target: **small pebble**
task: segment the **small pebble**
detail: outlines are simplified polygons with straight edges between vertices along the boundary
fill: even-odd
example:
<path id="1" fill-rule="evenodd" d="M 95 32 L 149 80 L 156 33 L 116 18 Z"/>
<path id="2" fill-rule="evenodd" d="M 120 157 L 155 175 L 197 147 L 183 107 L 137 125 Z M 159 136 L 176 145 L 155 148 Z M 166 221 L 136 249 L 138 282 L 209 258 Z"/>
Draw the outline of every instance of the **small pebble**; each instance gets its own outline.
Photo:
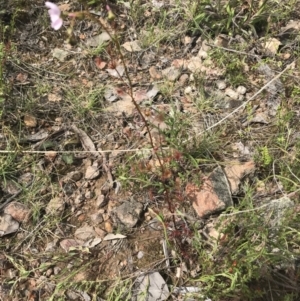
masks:
<path id="1" fill-rule="evenodd" d="M 98 213 L 95 213 L 91 215 L 90 218 L 93 224 L 99 224 L 103 222 L 104 220 L 102 214 Z"/>
<path id="2" fill-rule="evenodd" d="M 46 209 L 46 213 L 49 214 L 57 216 L 61 214 L 64 210 L 65 204 L 63 198 L 62 198 L 58 196 L 53 198 L 52 198 L 47 205 L 45 211 Z"/>
<path id="3" fill-rule="evenodd" d="M 37 283 L 44 283 L 48 281 L 47 277 L 43 275 L 39 276 L 39 277 L 37 281 L 39 282 Z"/>
<path id="4" fill-rule="evenodd" d="M 140 259 L 144 256 L 144 253 L 141 251 L 139 251 L 137 255 L 137 258 Z"/>
<path id="5" fill-rule="evenodd" d="M 179 82 L 180 86 L 182 86 L 186 84 L 186 81 L 187 83 L 189 78 L 188 74 L 182 74 L 179 79 L 178 84 Z"/>
<path id="6" fill-rule="evenodd" d="M 45 248 L 45 252 L 53 252 L 56 248 L 56 247 L 58 240 L 56 239 L 52 241 L 47 243 Z"/>
<path id="7" fill-rule="evenodd" d="M 98 177 L 100 173 L 100 171 L 98 167 L 94 166 L 90 166 L 88 167 L 87 168 L 85 174 L 85 179 L 90 180 L 92 180 Z"/>
<path id="8" fill-rule="evenodd" d="M 76 205 L 81 204 L 85 199 L 83 195 L 80 194 L 76 196 L 74 201 Z"/>
<path id="9" fill-rule="evenodd" d="M 202 45 L 201 50 L 205 51 L 209 51 L 211 48 L 212 47 L 206 44 L 208 43 L 212 44 L 212 41 L 210 41 L 204 40 L 202 43 Z"/>
<path id="10" fill-rule="evenodd" d="M 90 183 L 86 181 L 82 184 L 82 186 L 80 187 L 85 188 L 89 188 L 90 187 Z"/>
<path id="11" fill-rule="evenodd" d="M 66 175 L 65 179 L 66 177 L 66 181 L 69 180 L 76 182 L 80 180 L 82 177 L 83 176 L 81 172 L 79 171 L 72 171 L 74 172 L 70 172 Z"/>
<path id="12" fill-rule="evenodd" d="M 7 269 L 3 274 L 7 279 L 12 279 L 16 277 L 17 277 L 18 272 L 17 271 L 17 270 L 10 268 L 11 269 Z"/>
<path id="13" fill-rule="evenodd" d="M 111 223 L 108 221 L 107 220 L 104 224 L 105 231 L 108 233 L 112 233 L 113 232 L 113 228 Z"/>
<path id="14" fill-rule="evenodd" d="M 56 119 L 55 117 L 55 122 L 60 125 L 61 123 L 62 125 L 63 119 L 62 117 L 57 117 Z"/>
<path id="15" fill-rule="evenodd" d="M 86 191 L 85 196 L 86 199 L 90 199 L 93 198 L 94 195 L 92 191 L 91 190 L 87 190 L 89 191 Z"/>
<path id="16" fill-rule="evenodd" d="M 241 95 L 241 93 L 238 98 L 239 101 L 244 101 L 244 97 L 245 99 L 244 95 Z"/>
<path id="17" fill-rule="evenodd" d="M 247 90 L 246 91 L 246 87 L 242 86 L 238 86 L 237 91 L 236 89 L 237 93 L 238 93 L 242 95 L 244 95 L 245 94 Z"/>
<path id="18" fill-rule="evenodd" d="M 226 88 L 225 93 L 225 95 L 229 96 L 230 98 L 234 100 L 238 100 L 239 94 L 237 92 L 230 88 Z"/>
<path id="19" fill-rule="evenodd" d="M 95 201 L 96 208 L 100 208 L 104 207 L 107 203 L 108 200 L 107 200 L 103 194 L 102 194 L 98 196 L 96 202 Z"/>
<path id="20" fill-rule="evenodd" d="M 198 53 L 198 57 L 199 57 L 204 60 L 207 59 L 208 55 L 207 52 L 201 49 Z"/>
<path id="21" fill-rule="evenodd" d="M 61 268 L 57 266 L 56 265 L 53 269 L 54 274 L 56 275 L 60 273 L 61 269 Z"/>
<path id="22" fill-rule="evenodd" d="M 192 87 L 189 86 L 185 88 L 184 92 L 186 95 L 191 94 L 192 90 Z"/>
<path id="23" fill-rule="evenodd" d="M 197 57 L 191 57 L 188 62 L 187 66 L 188 70 L 189 70 L 194 73 L 200 71 L 202 66 L 202 61 L 200 57 L 196 56 Z"/>
<path id="24" fill-rule="evenodd" d="M 162 73 L 155 67 L 153 66 L 149 68 L 149 72 L 151 77 L 152 78 L 156 80 L 158 80 L 162 78 Z"/>
<path id="25" fill-rule="evenodd" d="M 46 277 L 50 277 L 51 276 L 53 272 L 52 268 L 49 268 L 46 272 Z"/>
<path id="26" fill-rule="evenodd" d="M 66 268 L 69 270 L 71 270 L 72 269 L 74 265 L 71 263 L 69 263 Z"/>
<path id="27" fill-rule="evenodd" d="M 220 90 L 224 90 L 226 88 L 226 84 L 225 81 L 217 81 L 216 84 L 218 89 Z"/>
<path id="28" fill-rule="evenodd" d="M 167 80 L 172 82 L 173 80 L 173 82 L 177 80 L 180 76 L 181 75 L 181 71 L 173 66 L 172 66 L 170 67 L 169 67 L 163 70 L 162 71 L 163 76 L 166 77 Z"/>
<path id="29" fill-rule="evenodd" d="M 17 202 L 13 202 L 9 204 L 8 205 L 4 210 L 4 213 L 11 215 L 13 219 L 17 220 L 19 222 L 27 221 L 29 217 L 30 213 L 30 211 L 24 204 Z"/>

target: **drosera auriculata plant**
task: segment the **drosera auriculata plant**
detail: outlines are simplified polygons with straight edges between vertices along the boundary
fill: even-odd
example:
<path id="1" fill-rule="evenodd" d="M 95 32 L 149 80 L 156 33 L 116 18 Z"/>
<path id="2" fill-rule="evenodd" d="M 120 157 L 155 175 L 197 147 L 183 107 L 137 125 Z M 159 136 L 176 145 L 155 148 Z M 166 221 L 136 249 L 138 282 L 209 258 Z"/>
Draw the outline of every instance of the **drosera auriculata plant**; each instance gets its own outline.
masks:
<path id="1" fill-rule="evenodd" d="M 149 137 L 150 143 L 153 153 L 156 157 L 159 164 L 159 168 L 162 175 L 163 175 L 167 172 L 160 154 L 159 153 L 159 148 L 155 144 L 148 122 L 143 114 L 141 109 L 134 97 L 132 81 L 131 80 L 128 70 L 121 48 L 119 40 L 116 35 L 111 32 L 106 24 L 100 19 L 94 17 L 88 10 L 84 10 L 79 12 L 74 12 L 66 14 L 63 14 L 60 9 L 56 4 L 47 1 L 45 4 L 47 8 L 49 8 L 48 12 L 51 20 L 51 26 L 54 30 L 58 30 L 62 27 L 63 23 L 63 16 L 66 16 L 72 18 L 71 22 L 70 27 L 67 31 L 70 40 L 72 35 L 74 24 L 75 18 L 79 19 L 86 18 L 100 25 L 106 32 L 110 37 L 114 44 L 116 50 L 120 58 L 122 64 L 124 68 L 124 74 L 126 79 L 119 74 L 120 79 L 127 85 L 129 89 L 128 94 L 130 96 L 131 100 L 134 105 L 144 124 Z M 176 225 L 174 213 L 174 209 L 172 204 L 168 186 L 162 181 L 164 192 L 165 197 L 168 209 L 172 214 L 172 219 L 174 227 L 176 230 Z M 107 11 L 107 20 L 109 21 L 113 20 L 115 16 L 108 4 L 104 7 Z M 117 73 L 119 73 L 117 69 L 115 69 Z"/>

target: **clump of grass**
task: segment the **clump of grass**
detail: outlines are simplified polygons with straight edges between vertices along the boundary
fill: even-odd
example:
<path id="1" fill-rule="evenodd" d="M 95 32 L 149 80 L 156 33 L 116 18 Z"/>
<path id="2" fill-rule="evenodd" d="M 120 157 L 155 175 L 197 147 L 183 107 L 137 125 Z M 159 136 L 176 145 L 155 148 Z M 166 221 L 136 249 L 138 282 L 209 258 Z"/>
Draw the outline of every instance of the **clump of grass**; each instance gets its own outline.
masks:
<path id="1" fill-rule="evenodd" d="M 295 1 L 279 2 L 274 0 L 256 1 L 249 1 L 246 5 L 243 1 L 237 0 L 223 1 L 217 0 L 215 1 L 199 1 L 196 9 L 193 9 L 193 21 L 190 26 L 194 32 L 200 32 L 210 36 L 215 36 L 221 33 L 227 34 L 231 36 L 238 34 L 248 37 L 252 36 L 256 37 L 267 35 L 269 34 L 271 30 L 277 30 L 277 23 L 290 19 L 293 14 L 293 7 L 295 7 Z"/>
<path id="2" fill-rule="evenodd" d="M 285 216 L 279 220 L 275 209 L 266 210 L 267 206 L 260 208 L 253 203 L 253 192 L 251 187 L 245 187 L 245 196 L 240 202 L 239 206 L 232 212 L 220 216 L 217 228 L 221 232 L 218 240 L 212 240 L 213 246 L 208 247 L 200 236 L 193 237 L 194 247 L 198 251 L 201 270 L 201 275 L 195 279 L 203 288 L 204 295 L 208 296 L 214 300 L 237 296 L 244 300 L 261 300 L 275 293 L 286 299 L 288 295 L 291 300 L 295 300 L 293 296 L 300 296 L 293 277 L 298 278 L 300 271 L 295 267 L 297 258 L 299 258 L 299 249 L 300 237 L 296 225 L 298 218 L 296 214 L 291 214 L 290 210 L 285 210 Z M 291 277 L 286 274 L 288 271 L 295 274 Z M 280 284 L 280 291 L 276 291 Z"/>
<path id="3" fill-rule="evenodd" d="M 104 106 L 104 86 L 100 86 L 93 88 L 85 88 L 84 91 L 75 89 L 71 89 L 67 87 L 64 89 L 65 95 L 65 102 L 72 108 L 73 118 L 78 117 L 79 119 L 87 115 L 87 114 L 91 114 L 102 111 Z"/>
<path id="4" fill-rule="evenodd" d="M 233 53 L 222 49 L 215 48 L 210 52 L 211 58 L 215 63 L 216 61 L 217 66 L 225 70 L 224 76 L 229 83 L 234 87 L 241 85 L 249 84 L 245 70 L 246 64 L 245 60 L 247 59 L 245 55 L 238 55 L 237 53 Z"/>

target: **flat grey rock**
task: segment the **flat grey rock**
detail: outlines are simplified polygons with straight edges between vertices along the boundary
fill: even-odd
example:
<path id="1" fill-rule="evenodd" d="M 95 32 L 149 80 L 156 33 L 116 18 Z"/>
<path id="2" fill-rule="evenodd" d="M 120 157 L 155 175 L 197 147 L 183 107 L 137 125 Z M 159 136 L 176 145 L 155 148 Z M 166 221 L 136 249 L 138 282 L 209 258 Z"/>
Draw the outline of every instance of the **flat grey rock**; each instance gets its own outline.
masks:
<path id="1" fill-rule="evenodd" d="M 19 228 L 19 223 L 8 214 L 2 213 L 0 216 L 0 237 L 16 232 Z"/>
<path id="2" fill-rule="evenodd" d="M 228 207 L 233 206 L 233 201 L 232 199 L 230 186 L 227 178 L 222 168 L 221 167 L 217 167 L 212 173 L 210 177 L 213 187 L 215 193 L 218 197 L 224 204 L 224 209 Z"/>
<path id="3" fill-rule="evenodd" d="M 114 209 L 114 212 L 118 220 L 124 225 L 128 227 L 134 227 L 137 223 L 138 222 L 143 209 L 143 205 L 141 203 L 134 201 L 125 201 L 124 203 Z"/>
<path id="4" fill-rule="evenodd" d="M 288 209 L 292 209 L 294 206 L 294 202 L 287 197 L 288 196 L 282 196 L 284 197 L 278 199 L 272 200 L 268 203 L 264 209 L 264 214 L 266 218 L 269 222 L 271 227 L 275 228 L 281 225 L 283 219 Z"/>

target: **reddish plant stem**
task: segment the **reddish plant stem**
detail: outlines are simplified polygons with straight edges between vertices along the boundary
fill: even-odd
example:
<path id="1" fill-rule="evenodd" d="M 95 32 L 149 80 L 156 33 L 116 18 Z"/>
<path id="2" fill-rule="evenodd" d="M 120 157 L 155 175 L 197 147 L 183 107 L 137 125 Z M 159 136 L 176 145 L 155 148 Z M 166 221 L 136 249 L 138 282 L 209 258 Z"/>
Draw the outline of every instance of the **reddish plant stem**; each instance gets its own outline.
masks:
<path id="1" fill-rule="evenodd" d="M 132 82 L 129 74 L 125 59 L 121 50 L 121 46 L 118 39 L 113 35 L 107 27 L 100 19 L 96 18 L 88 11 L 84 11 L 83 13 L 86 17 L 99 24 L 108 34 L 115 45 L 121 60 L 121 62 L 124 68 L 125 76 L 128 82 L 127 83 L 119 73 L 119 76 L 121 79 L 129 88 L 129 95 L 134 105 L 144 124 L 146 128 L 150 140 L 150 144 L 159 163 L 162 176 L 165 172 L 165 168 L 161 159 L 156 149 L 149 125 L 145 117 L 142 112 L 140 107 L 134 98 Z M 176 228 L 175 218 L 173 213 L 174 213 L 170 198 L 169 190 L 167 186 L 164 181 L 162 181 L 168 206 L 169 211 L 172 213 L 172 217 L 174 226 Z"/>

